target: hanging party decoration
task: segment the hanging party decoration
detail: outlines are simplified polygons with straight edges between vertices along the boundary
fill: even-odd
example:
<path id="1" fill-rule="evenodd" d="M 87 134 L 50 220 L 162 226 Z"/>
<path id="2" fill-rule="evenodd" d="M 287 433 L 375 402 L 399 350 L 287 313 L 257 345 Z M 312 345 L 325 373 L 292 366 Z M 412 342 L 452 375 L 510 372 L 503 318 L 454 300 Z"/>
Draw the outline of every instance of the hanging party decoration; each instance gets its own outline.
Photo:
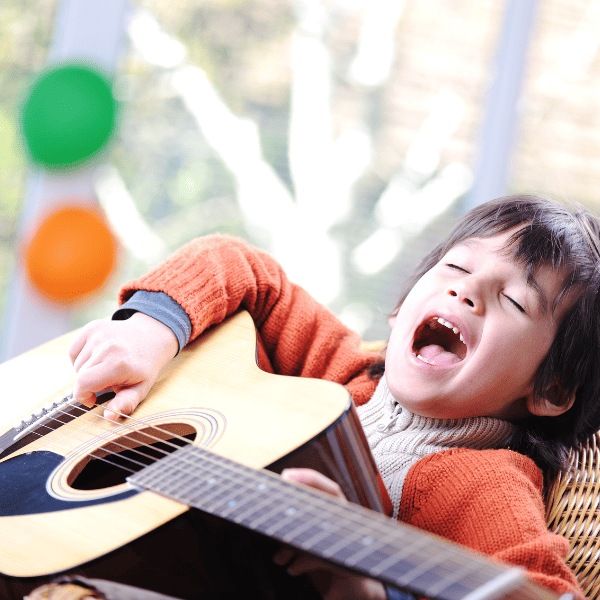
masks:
<path id="1" fill-rule="evenodd" d="M 32 84 L 23 102 L 21 118 L 22 134 L 32 161 L 49 169 L 64 169 L 77 166 L 98 154 L 107 144 L 115 128 L 117 108 L 110 81 L 100 71 L 81 64 L 69 64 L 52 68 L 40 74 Z"/>
<path id="2" fill-rule="evenodd" d="M 25 269 L 30 280 L 38 291 L 49 300 L 60 303 L 71 303 L 79 300 L 98 290 L 107 280 L 115 267 L 117 255 L 117 244 L 115 238 L 98 209 L 92 206 L 68 204 L 53 211 L 42 220 L 23 249 Z"/>

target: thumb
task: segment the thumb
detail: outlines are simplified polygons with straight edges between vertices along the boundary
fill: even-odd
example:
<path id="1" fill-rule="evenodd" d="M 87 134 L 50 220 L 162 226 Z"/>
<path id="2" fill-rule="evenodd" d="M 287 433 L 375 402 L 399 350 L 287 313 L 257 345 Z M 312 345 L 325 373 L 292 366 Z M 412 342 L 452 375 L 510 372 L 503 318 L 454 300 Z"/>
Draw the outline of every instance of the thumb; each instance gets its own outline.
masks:
<path id="1" fill-rule="evenodd" d="M 104 411 L 104 417 L 110 420 L 117 421 L 119 417 L 131 415 L 145 396 L 148 390 L 144 389 L 146 386 L 140 384 L 118 390 L 115 390 L 115 397 L 110 400 L 106 405 Z"/>

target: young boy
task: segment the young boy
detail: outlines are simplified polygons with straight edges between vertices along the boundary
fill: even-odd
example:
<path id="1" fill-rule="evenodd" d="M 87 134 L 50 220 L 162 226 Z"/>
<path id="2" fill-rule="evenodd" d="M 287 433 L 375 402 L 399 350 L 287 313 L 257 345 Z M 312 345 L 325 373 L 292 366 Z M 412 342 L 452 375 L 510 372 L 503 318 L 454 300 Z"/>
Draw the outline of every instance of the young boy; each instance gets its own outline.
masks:
<path id="1" fill-rule="evenodd" d="M 527 570 L 535 581 L 561 593 L 582 594 L 565 563 L 568 542 L 546 531 L 542 495 L 544 476 L 554 475 L 563 465 L 568 452 L 600 428 L 600 230 L 596 219 L 583 210 L 572 213 L 551 200 L 533 196 L 516 196 L 496 200 L 473 209 L 459 223 L 450 236 L 423 260 L 390 319 L 391 332 L 384 359 L 360 350 L 360 339 L 303 290 L 289 281 L 279 265 L 267 254 L 227 236 L 211 236 L 190 242 L 153 271 L 121 289 L 122 305 L 111 321 L 99 321 L 86 325 L 69 350 L 78 375 L 74 388 L 75 399 L 92 405 L 96 392 L 112 388 L 116 393 L 105 414 L 111 418 L 131 413 L 148 392 L 161 368 L 190 340 L 241 308 L 250 311 L 275 373 L 329 379 L 345 385 L 358 405 L 360 418 L 390 498 L 392 516 Z M 376 581 L 334 572 L 326 583 L 314 580 L 324 598 L 386 598 L 386 590 Z M 283 549 L 274 558 L 293 574 L 314 574 L 322 565 Z M 311 471 L 295 470 L 283 476 L 340 495 L 334 483 Z"/>

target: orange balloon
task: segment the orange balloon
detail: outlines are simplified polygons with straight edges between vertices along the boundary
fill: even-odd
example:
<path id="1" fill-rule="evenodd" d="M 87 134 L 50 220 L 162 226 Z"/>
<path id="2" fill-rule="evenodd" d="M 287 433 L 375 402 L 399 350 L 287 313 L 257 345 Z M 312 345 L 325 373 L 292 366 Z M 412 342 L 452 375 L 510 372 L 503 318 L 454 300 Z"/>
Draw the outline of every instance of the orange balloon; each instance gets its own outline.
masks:
<path id="1" fill-rule="evenodd" d="M 96 208 L 70 205 L 50 213 L 40 224 L 24 250 L 26 271 L 32 283 L 42 295 L 55 302 L 67 303 L 79 300 L 101 287 L 113 271 L 116 261 L 117 243 L 100 212 Z"/>

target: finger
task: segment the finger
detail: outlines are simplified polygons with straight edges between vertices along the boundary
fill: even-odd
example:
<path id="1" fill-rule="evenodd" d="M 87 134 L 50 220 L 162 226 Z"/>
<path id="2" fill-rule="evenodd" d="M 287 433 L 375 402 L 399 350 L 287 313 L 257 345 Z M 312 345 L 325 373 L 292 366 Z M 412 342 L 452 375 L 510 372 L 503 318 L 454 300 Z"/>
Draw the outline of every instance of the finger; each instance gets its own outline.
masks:
<path id="1" fill-rule="evenodd" d="M 277 565 L 282 566 L 287 565 L 292 559 L 297 552 L 288 546 L 280 546 L 276 553 L 273 555 L 272 559 Z"/>
<path id="2" fill-rule="evenodd" d="M 71 358 L 73 366 L 76 372 L 78 372 L 91 360 L 93 355 L 93 350 L 90 344 L 84 346 L 76 356 Z"/>
<path id="3" fill-rule="evenodd" d="M 296 558 L 289 564 L 286 570 L 288 574 L 294 577 L 316 571 L 327 570 L 331 569 L 330 565 L 324 562 L 304 554 L 298 554 Z"/>
<path id="4" fill-rule="evenodd" d="M 92 394 L 100 393 L 112 389 L 117 386 L 128 384 L 115 376 L 114 368 L 110 364 L 104 363 L 99 363 L 84 369 L 80 370 L 73 385 L 73 399 L 84 404 L 86 399 L 90 399 Z"/>
<path id="5" fill-rule="evenodd" d="M 145 397 L 144 387 L 140 384 L 117 391 L 115 397 L 106 404 L 104 412 L 104 418 L 115 421 L 124 415 L 127 416 L 132 414 L 135 409 Z"/>
<path id="6" fill-rule="evenodd" d="M 92 393 L 87 393 L 89 394 L 83 395 L 80 394 L 76 401 L 83 405 L 88 407 L 91 408 L 95 405 L 96 401 L 96 394 Z"/>
<path id="7" fill-rule="evenodd" d="M 86 344 L 95 326 L 98 321 L 92 321 L 82 328 L 81 330 L 72 341 L 69 347 L 68 352 L 70 358 L 73 363 L 82 350 Z"/>
<path id="8" fill-rule="evenodd" d="M 72 363 L 74 363 L 77 357 L 83 348 L 85 344 L 87 337 L 87 332 L 83 329 L 74 339 L 69 346 L 68 353 Z"/>
<path id="9" fill-rule="evenodd" d="M 312 469 L 296 468 L 284 469 L 280 476 L 284 479 L 309 486 L 341 499 L 345 499 L 345 495 L 338 484 L 321 473 Z"/>

